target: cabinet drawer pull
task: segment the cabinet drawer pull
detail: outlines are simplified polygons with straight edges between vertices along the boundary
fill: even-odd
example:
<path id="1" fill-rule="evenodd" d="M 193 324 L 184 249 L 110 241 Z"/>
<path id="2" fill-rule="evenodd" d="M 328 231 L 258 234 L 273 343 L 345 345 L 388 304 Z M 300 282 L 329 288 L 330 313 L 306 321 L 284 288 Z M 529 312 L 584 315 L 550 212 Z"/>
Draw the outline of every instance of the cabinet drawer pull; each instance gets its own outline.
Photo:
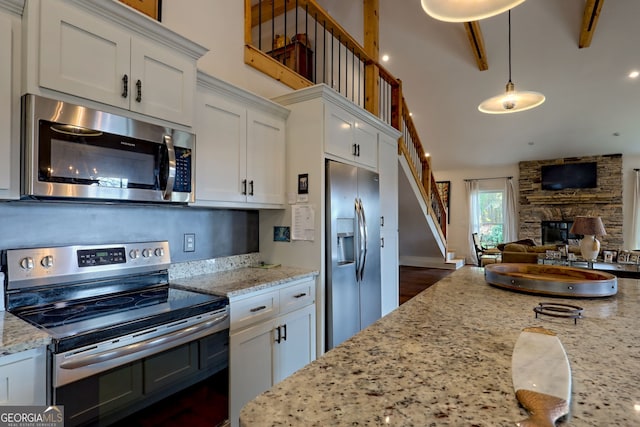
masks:
<path id="1" fill-rule="evenodd" d="M 243 195 L 247 195 L 247 180 L 245 179 L 243 180 L 242 181 L 242 189 L 241 194 Z"/>
<path id="2" fill-rule="evenodd" d="M 283 326 L 284 333 L 282 338 L 285 342 L 287 339 L 287 326 L 285 323 Z"/>
<path id="3" fill-rule="evenodd" d="M 298 299 L 299 298 L 303 297 L 307 295 L 306 293 L 301 293 L 294 295 L 294 298 Z"/>
<path id="4" fill-rule="evenodd" d="M 136 84 L 137 92 L 136 102 L 141 102 L 142 96 L 141 92 L 142 84 L 141 80 L 137 80 Z"/>
<path id="5" fill-rule="evenodd" d="M 354 143 L 352 146 L 352 155 L 357 156 L 357 144 Z"/>
<path id="6" fill-rule="evenodd" d="M 128 76 L 126 73 L 122 78 L 123 87 L 123 91 L 121 95 L 123 98 L 127 98 L 128 96 Z"/>
<path id="7" fill-rule="evenodd" d="M 281 341 L 281 328 L 279 325 L 276 329 L 276 336 L 275 340 L 278 345 Z"/>
<path id="8" fill-rule="evenodd" d="M 251 180 L 249 182 L 249 195 L 252 196 L 254 195 L 254 182 L 255 181 Z"/>
<path id="9" fill-rule="evenodd" d="M 250 312 L 252 312 L 252 313 L 260 311 L 265 309 L 268 307 L 265 305 L 263 305 L 258 307 L 252 308 L 251 307 Z"/>

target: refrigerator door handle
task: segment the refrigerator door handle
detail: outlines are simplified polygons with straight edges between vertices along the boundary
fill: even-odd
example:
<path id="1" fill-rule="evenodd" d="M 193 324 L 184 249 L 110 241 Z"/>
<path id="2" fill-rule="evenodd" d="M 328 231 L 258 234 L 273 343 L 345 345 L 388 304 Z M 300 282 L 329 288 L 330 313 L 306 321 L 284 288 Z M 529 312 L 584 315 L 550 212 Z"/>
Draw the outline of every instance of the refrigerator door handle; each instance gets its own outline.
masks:
<path id="1" fill-rule="evenodd" d="M 356 262 L 356 282 L 360 282 L 360 265 L 362 262 L 361 255 L 362 257 L 362 222 L 360 214 L 360 204 L 357 196 L 354 201 L 354 206 L 356 213 L 356 252 L 355 256 Z"/>
<path id="2" fill-rule="evenodd" d="M 363 241 L 362 248 L 362 262 L 360 268 L 360 280 L 362 280 L 364 275 L 364 271 L 366 263 L 367 252 L 368 240 L 368 233 L 366 221 L 366 216 L 364 207 L 360 198 L 360 206 L 362 230 Z"/>

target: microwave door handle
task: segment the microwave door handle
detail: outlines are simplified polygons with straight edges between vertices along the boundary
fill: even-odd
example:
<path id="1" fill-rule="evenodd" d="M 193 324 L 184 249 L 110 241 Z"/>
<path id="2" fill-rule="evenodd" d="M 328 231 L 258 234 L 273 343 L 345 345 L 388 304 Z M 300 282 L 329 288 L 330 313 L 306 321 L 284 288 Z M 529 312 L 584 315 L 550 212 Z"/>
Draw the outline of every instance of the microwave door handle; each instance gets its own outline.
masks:
<path id="1" fill-rule="evenodd" d="M 165 188 L 163 195 L 164 200 L 170 200 L 172 192 L 174 186 L 176 171 L 176 162 L 175 151 L 172 138 L 170 135 L 164 135 L 163 138 L 165 147 L 166 147 L 168 158 L 168 171 L 166 183 Z"/>

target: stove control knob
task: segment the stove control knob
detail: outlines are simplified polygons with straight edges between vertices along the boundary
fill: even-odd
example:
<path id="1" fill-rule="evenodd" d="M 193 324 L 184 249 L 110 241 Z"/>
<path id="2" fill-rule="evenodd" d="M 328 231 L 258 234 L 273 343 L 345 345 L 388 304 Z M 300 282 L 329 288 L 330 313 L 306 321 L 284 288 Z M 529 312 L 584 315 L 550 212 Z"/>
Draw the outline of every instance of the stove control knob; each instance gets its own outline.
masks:
<path id="1" fill-rule="evenodd" d="M 49 269 L 47 268 L 51 268 L 54 264 L 53 256 L 51 255 L 46 255 L 48 256 L 43 257 L 40 262 L 43 267 Z"/>
<path id="2" fill-rule="evenodd" d="M 132 249 L 129 253 L 130 258 L 133 259 L 137 259 L 140 255 L 140 250 L 138 249 Z"/>
<path id="3" fill-rule="evenodd" d="M 25 257 L 20 260 L 20 265 L 22 269 L 26 270 L 30 270 L 34 268 L 33 258 L 29 257 Z"/>
<path id="4" fill-rule="evenodd" d="M 153 255 L 153 249 L 149 248 L 146 248 L 142 250 L 142 256 L 146 258 L 154 256 Z"/>
<path id="5" fill-rule="evenodd" d="M 156 248 L 154 252 L 155 256 L 160 257 L 164 256 L 164 249 L 162 248 Z"/>

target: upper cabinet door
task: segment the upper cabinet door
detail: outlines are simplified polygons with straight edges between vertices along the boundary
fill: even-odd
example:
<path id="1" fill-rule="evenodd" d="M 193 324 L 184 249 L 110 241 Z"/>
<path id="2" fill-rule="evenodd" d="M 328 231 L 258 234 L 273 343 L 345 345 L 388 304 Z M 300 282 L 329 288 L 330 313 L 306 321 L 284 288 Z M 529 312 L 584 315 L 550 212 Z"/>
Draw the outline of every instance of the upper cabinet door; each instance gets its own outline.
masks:
<path id="1" fill-rule="evenodd" d="M 106 20 L 103 16 L 89 12 L 78 5 L 57 0 L 40 1 L 39 19 L 40 25 L 39 46 L 39 75 L 36 83 L 42 87 L 188 126 L 192 126 L 196 80 L 196 59 L 188 54 L 147 37 L 131 32 L 116 22 Z"/>
<path id="2" fill-rule="evenodd" d="M 245 107 L 236 103 L 228 101 L 211 92 L 201 91 L 198 95 L 198 108 L 195 128 L 196 134 L 196 201 L 215 201 L 246 202 L 246 179 L 246 127 L 247 115 Z"/>
<path id="3" fill-rule="evenodd" d="M 357 120 L 355 116 L 344 110 L 334 105 L 326 104 L 325 111 L 325 128 L 326 132 L 325 145 L 325 152 L 332 155 L 337 156 L 353 164 L 366 166 L 376 171 L 378 167 L 378 150 L 377 146 L 378 132 L 374 127 L 360 120 Z"/>
<path id="4" fill-rule="evenodd" d="M 354 158 L 356 151 L 354 136 L 354 121 L 353 116 L 342 110 L 329 104 L 325 104 L 325 124 L 326 128 L 325 149 L 326 152 L 340 157 L 346 159 L 351 160 Z"/>
<path id="5" fill-rule="evenodd" d="M 128 109 L 131 95 L 129 88 L 130 72 L 130 36 L 116 27 L 83 11 L 62 2 L 49 1 L 41 2 L 40 55 L 40 65 L 39 82 L 40 86 L 123 108 Z"/>
<path id="6" fill-rule="evenodd" d="M 285 204 L 285 120 L 255 111 L 249 110 L 247 117 L 248 121 L 247 138 L 247 174 L 248 186 L 247 201 L 256 203 L 277 204 Z"/>
<path id="7" fill-rule="evenodd" d="M 11 154 L 12 146 L 11 141 L 13 96 L 12 95 L 12 65 L 13 61 L 12 54 L 12 29 L 11 20 L 7 17 L 0 13 L 0 190 L 8 190 L 11 185 L 11 162 L 12 158 Z"/>
<path id="8" fill-rule="evenodd" d="M 168 48 L 134 37 L 131 42 L 131 55 L 130 106 L 131 110 L 147 115 L 166 119 L 188 125 L 192 124 L 194 97 L 194 90 L 196 83 L 196 70 L 191 59 L 177 54 Z"/>

